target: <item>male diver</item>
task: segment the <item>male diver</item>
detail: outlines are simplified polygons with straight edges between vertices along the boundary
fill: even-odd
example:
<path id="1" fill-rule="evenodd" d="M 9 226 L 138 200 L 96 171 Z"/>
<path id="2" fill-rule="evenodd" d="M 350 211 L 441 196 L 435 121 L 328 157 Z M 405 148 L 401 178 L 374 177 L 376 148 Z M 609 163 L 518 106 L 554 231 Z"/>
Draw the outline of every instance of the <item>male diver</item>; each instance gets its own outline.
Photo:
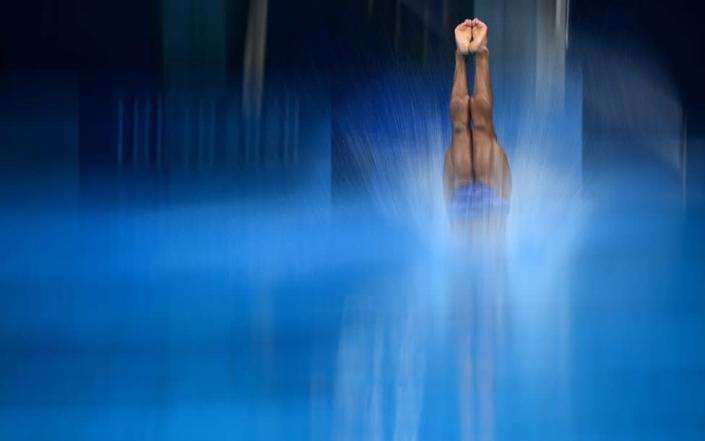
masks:
<path id="1" fill-rule="evenodd" d="M 492 217 L 497 214 L 503 215 L 507 213 L 511 191 L 511 176 L 507 157 L 497 139 L 492 117 L 493 100 L 489 68 L 489 52 L 487 46 L 487 25 L 476 18 L 471 20 L 467 19 L 455 28 L 456 51 L 455 56 L 455 69 L 450 100 L 450 114 L 452 125 L 452 140 L 444 160 L 444 190 L 451 217 L 457 219 L 470 219 L 478 217 Z M 472 96 L 468 96 L 466 60 L 467 55 L 474 55 L 475 69 L 473 92 Z"/>

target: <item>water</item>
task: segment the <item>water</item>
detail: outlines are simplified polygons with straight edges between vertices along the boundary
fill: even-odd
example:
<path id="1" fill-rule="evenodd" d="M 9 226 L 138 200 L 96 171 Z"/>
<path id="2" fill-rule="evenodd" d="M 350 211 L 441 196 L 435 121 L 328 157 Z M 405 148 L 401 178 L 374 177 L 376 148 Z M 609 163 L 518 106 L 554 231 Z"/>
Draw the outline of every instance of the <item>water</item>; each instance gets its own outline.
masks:
<path id="1" fill-rule="evenodd" d="M 602 198 L 599 193 L 581 192 L 576 196 L 534 198 L 534 205 L 517 202 L 502 239 L 490 244 L 459 244 L 436 224 L 424 232 L 417 223 L 390 215 L 377 205 L 352 201 L 321 203 L 302 194 L 288 197 L 227 197 L 146 204 L 124 202 L 92 207 L 19 208 L 3 217 L 1 292 L 0 438 L 5 439 L 524 439 L 701 439 L 705 430 L 702 397 L 705 392 L 705 287 L 702 210 L 662 200 L 629 205 Z"/>
<path id="2" fill-rule="evenodd" d="M 334 101 L 322 86 L 288 87 L 284 102 L 271 83 L 270 107 L 278 111 L 264 119 L 260 152 L 248 145 L 233 97 L 207 98 L 214 120 L 206 125 L 198 109 L 195 128 L 212 127 L 209 144 L 175 120 L 161 128 L 178 143 L 163 145 L 172 158 L 151 168 L 149 142 L 124 149 L 133 159 L 114 165 L 107 156 L 105 174 L 69 154 L 65 164 L 33 172 L 60 173 L 41 180 L 18 167 L 13 175 L 2 176 L 0 232 L 0 439 L 151 439 L 431 440 L 702 439 L 705 429 L 702 400 L 705 384 L 705 293 L 702 187 L 696 175 L 686 182 L 674 167 L 674 142 L 658 146 L 673 154 L 644 161 L 634 153 L 657 145 L 629 145 L 621 138 L 608 139 L 611 147 L 628 153 L 583 165 L 582 88 L 579 76 L 566 78 L 564 101 L 539 106 L 512 88 L 510 75 L 498 82 L 496 128 L 510 158 L 514 190 L 507 224 L 459 234 L 450 227 L 441 195 L 442 159 L 450 131 L 446 119 L 449 72 L 398 67 L 363 73 Z M 51 151 L 51 135 L 41 133 L 29 140 Z M 200 108 L 185 100 L 169 111 Z M 109 132 L 96 129 L 96 139 L 110 138 Z M 239 174 L 250 166 L 259 173 Z"/>

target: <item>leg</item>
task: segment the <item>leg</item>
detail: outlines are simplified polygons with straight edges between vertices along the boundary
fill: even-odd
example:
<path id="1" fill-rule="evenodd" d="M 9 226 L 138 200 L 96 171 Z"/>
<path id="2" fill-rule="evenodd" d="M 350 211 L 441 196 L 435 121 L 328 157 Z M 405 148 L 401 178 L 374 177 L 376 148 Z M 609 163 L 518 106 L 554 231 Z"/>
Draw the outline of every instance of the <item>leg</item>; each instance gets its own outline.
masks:
<path id="1" fill-rule="evenodd" d="M 470 100 L 470 110 L 472 121 L 472 136 L 473 150 L 472 161 L 475 180 L 493 186 L 504 198 L 509 198 L 511 191 L 511 177 L 507 157 L 497 140 L 492 115 L 493 98 L 489 66 L 489 52 L 486 46 L 486 25 L 478 20 L 474 20 L 473 33 L 478 32 L 478 47 L 475 52 L 475 72 L 473 94 Z"/>

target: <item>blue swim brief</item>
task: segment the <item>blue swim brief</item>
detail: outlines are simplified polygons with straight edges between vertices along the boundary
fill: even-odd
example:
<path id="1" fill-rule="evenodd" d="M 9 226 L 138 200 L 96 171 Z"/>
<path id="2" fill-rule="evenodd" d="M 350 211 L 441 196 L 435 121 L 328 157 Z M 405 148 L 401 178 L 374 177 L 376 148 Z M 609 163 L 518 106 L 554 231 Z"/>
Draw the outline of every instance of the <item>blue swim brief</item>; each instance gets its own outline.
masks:
<path id="1" fill-rule="evenodd" d="M 448 207 L 450 216 L 454 218 L 471 218 L 498 215 L 505 216 L 509 210 L 509 202 L 502 198 L 494 188 L 484 183 L 475 182 L 462 185 L 455 189 L 451 200 Z"/>

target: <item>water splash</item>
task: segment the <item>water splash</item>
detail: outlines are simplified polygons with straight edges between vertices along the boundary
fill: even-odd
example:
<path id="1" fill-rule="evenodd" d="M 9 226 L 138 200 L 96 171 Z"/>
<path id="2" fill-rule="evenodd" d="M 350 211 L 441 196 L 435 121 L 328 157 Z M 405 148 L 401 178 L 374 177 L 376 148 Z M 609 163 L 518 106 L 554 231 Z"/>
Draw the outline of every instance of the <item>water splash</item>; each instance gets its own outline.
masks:
<path id="1" fill-rule="evenodd" d="M 470 240 L 461 240 L 448 219 L 442 188 L 443 158 L 450 139 L 444 72 L 418 73 L 401 70 L 374 78 L 370 87 L 374 93 L 360 96 L 346 109 L 350 112 L 339 126 L 359 168 L 367 172 L 364 183 L 376 206 L 388 219 L 422 237 L 427 250 L 416 268 L 398 278 L 406 283 L 384 288 L 384 282 L 370 288 L 370 292 L 402 292 L 385 300 L 394 303 L 391 316 L 373 305 L 383 302 L 363 292 L 347 310 L 339 343 L 336 407 L 337 439 L 415 439 L 421 437 L 423 421 L 433 420 L 434 410 L 427 405 L 438 398 L 423 392 L 440 377 L 453 378 L 444 390 L 458 418 L 447 427 L 459 439 L 494 439 L 498 353 L 494 350 L 506 319 L 503 305 L 507 297 L 529 292 L 542 292 L 562 271 L 577 241 L 585 212 L 581 194 L 580 163 L 567 160 L 581 155 L 564 155 L 565 150 L 579 151 L 579 125 L 573 122 L 577 117 L 562 106 L 540 107 L 527 103 L 504 114 L 500 106 L 495 117 L 504 145 L 510 153 L 514 192 L 509 217 L 499 228 L 473 229 Z M 434 359 L 439 356 L 447 362 L 440 370 Z M 375 121 L 366 120 L 373 113 Z"/>

